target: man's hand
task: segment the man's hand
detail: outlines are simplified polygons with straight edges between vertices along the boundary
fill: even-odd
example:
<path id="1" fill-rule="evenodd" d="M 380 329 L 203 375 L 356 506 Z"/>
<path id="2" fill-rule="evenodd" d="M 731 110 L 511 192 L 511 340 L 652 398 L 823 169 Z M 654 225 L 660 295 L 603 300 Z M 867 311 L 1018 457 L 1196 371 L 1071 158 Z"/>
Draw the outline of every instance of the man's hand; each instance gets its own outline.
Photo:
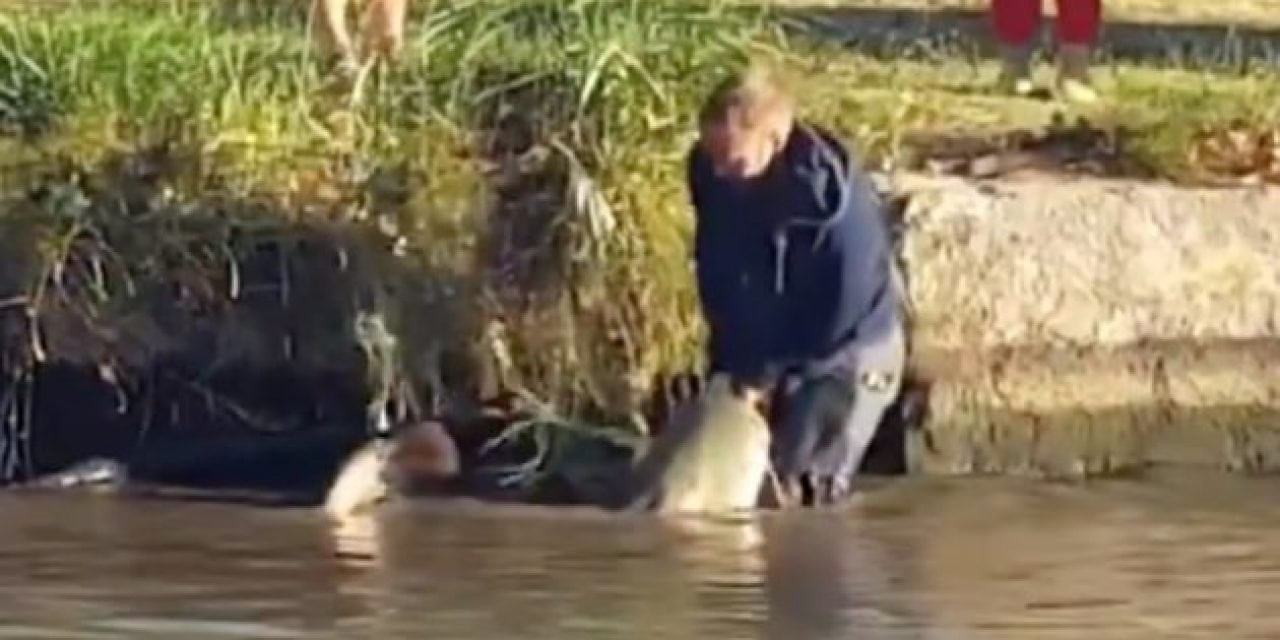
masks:
<path id="1" fill-rule="evenodd" d="M 765 396 L 764 390 L 752 385 L 746 384 L 739 382 L 734 382 L 732 385 L 733 392 L 736 397 L 758 410 L 762 409 Z"/>
<path id="2" fill-rule="evenodd" d="M 744 402 L 758 407 L 761 403 L 764 395 L 762 390 L 752 387 L 743 387 L 738 391 L 738 395 Z"/>

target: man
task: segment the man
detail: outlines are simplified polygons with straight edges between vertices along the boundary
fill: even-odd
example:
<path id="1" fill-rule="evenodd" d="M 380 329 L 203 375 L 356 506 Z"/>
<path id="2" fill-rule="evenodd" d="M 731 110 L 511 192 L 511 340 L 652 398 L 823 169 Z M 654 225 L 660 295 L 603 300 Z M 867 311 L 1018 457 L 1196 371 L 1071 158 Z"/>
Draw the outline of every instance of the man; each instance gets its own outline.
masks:
<path id="1" fill-rule="evenodd" d="M 366 6 L 364 10 L 365 38 L 374 53 L 386 59 L 394 58 L 403 46 L 404 26 L 408 0 L 365 0 Z M 328 44 L 338 57 L 338 69 L 341 74 L 354 77 L 362 67 L 362 62 L 346 25 L 348 0 L 315 0 L 315 7 Z"/>
<path id="2" fill-rule="evenodd" d="M 1092 103 L 1098 101 L 1098 95 L 1091 85 L 1088 75 L 1089 59 L 1092 47 L 1098 35 L 1101 19 L 1101 0 L 1057 0 L 1058 13 L 1057 32 L 1058 87 L 1064 98 L 1081 103 Z M 1032 42 L 1039 29 L 1042 16 L 1042 0 L 991 0 L 991 14 L 995 33 L 1000 43 L 1003 62 L 1002 84 L 1018 95 L 1029 95 L 1034 89 L 1031 77 L 1030 59 Z"/>
<path id="3" fill-rule="evenodd" d="M 791 99 L 761 68 L 736 75 L 715 89 L 699 115 L 699 139 L 687 157 L 687 177 L 696 218 L 694 251 L 700 300 L 709 331 L 710 373 L 728 375 L 737 393 L 755 405 L 772 394 L 773 464 L 788 492 L 801 491 L 806 502 L 831 502 L 846 494 L 883 414 L 898 393 L 904 361 L 902 292 L 875 193 L 848 150 L 828 132 L 796 119 Z"/>

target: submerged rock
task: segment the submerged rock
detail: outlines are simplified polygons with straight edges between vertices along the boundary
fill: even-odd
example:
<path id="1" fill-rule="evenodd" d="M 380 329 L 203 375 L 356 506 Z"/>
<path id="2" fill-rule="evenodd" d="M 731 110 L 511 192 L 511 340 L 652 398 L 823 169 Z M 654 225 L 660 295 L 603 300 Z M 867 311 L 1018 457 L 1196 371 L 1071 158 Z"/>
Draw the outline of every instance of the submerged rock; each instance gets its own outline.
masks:
<path id="1" fill-rule="evenodd" d="M 460 457 L 455 444 L 441 423 L 428 421 L 413 425 L 401 430 L 388 439 L 379 438 L 362 445 L 353 452 L 339 470 L 325 497 L 323 510 L 332 517 L 340 519 L 364 512 L 395 495 L 414 495 L 441 491 L 460 474 Z"/>

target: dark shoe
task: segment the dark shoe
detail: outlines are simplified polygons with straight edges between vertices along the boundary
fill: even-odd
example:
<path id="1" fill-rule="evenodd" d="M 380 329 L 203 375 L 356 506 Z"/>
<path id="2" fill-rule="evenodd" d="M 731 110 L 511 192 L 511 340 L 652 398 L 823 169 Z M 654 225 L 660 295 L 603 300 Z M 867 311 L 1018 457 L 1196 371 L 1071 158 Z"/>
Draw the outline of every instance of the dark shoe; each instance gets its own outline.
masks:
<path id="1" fill-rule="evenodd" d="M 1034 91 L 1030 61 L 1030 47 L 1026 45 L 1004 45 L 1001 49 L 1001 58 L 1002 64 L 999 82 L 1000 87 L 1004 91 L 1020 97 L 1030 96 Z"/>

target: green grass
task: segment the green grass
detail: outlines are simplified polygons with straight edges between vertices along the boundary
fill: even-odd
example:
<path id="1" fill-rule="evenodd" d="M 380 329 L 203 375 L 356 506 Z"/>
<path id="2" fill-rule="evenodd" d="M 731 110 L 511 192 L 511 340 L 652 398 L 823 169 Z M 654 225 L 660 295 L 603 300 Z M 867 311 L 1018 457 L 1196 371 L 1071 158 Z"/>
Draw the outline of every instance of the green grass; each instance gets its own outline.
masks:
<path id="1" fill-rule="evenodd" d="M 687 260 L 689 216 L 681 178 L 695 104 L 726 67 L 752 53 L 783 60 L 796 79 L 804 116 L 833 126 L 878 166 L 904 158 L 906 135 L 921 131 L 993 131 L 1046 124 L 1062 107 L 1051 102 L 1006 98 L 988 89 L 996 70 L 989 60 L 942 54 L 891 62 L 787 33 L 762 10 L 684 0 L 455 0 L 418 3 L 406 56 L 391 71 L 378 73 L 357 105 L 328 85 L 300 9 L 257 9 L 254 2 L 172 1 L 64 3 L 0 16 L 0 244 L 8 247 L 0 300 L 25 300 L 41 319 L 70 314 L 107 334 L 87 358 L 143 367 L 153 352 L 136 345 L 164 336 L 180 342 L 195 330 L 244 324 L 254 336 L 267 332 L 246 292 L 252 251 L 245 238 L 321 238 L 355 270 L 334 275 L 324 260 L 311 258 L 302 277 L 281 268 L 272 290 L 288 289 L 296 340 L 331 348 L 287 349 L 288 357 L 326 367 L 346 348 L 353 307 L 379 306 L 409 346 L 403 366 L 420 385 L 449 386 L 449 374 L 526 389 L 570 412 L 627 413 L 654 376 L 696 365 L 701 333 Z M 1082 116 L 1132 130 L 1132 153 L 1168 176 L 1181 176 L 1194 133 L 1236 120 L 1268 124 L 1280 121 L 1280 81 L 1274 73 L 1120 65 L 1097 70 L 1108 101 Z M 140 317 L 159 317 L 132 342 L 117 336 Z M 39 347 L 70 358 L 74 341 Z M 253 349 L 228 347 L 227 362 Z"/>

